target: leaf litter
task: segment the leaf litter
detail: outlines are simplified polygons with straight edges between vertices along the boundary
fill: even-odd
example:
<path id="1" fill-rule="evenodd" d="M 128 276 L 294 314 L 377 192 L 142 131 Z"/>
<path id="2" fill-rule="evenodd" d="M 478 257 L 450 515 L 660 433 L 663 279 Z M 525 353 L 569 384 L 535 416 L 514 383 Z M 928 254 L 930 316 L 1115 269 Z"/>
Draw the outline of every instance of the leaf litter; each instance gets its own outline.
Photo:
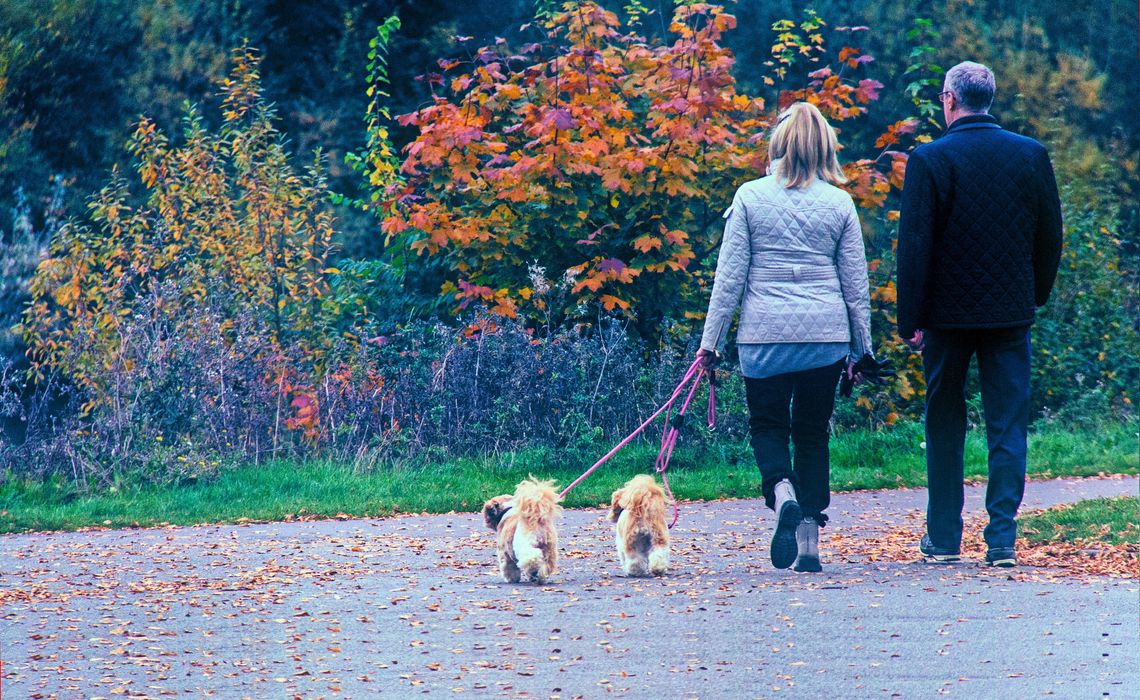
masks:
<path id="1" fill-rule="evenodd" d="M 375 521 L 337 521 L 4 537 L 0 618 L 28 629 L 26 662 L 5 664 L 5 683 L 20 682 L 32 698 L 72 697 L 76 694 L 155 698 L 194 687 L 205 697 L 219 688 L 242 688 L 241 696 L 339 697 L 351 683 L 394 683 L 417 693 L 443 678 L 454 692 L 528 694 L 502 678 L 507 671 L 517 679 L 539 678 L 603 657 L 624 658 L 640 622 L 624 608 L 631 596 L 651 603 L 647 609 L 658 616 L 731 614 L 742 592 L 760 589 L 839 590 L 886 576 L 904 578 L 918 556 L 915 545 L 924 523 L 918 510 L 871 512 L 855 527 L 825 529 L 822 545 L 828 576 L 820 578 L 772 571 L 767 558 L 768 521 L 756 502 L 736 502 L 725 512 L 715 507 L 687 507 L 673 540 L 674 572 L 658 580 L 618 578 L 610 524 L 600 509 L 590 522 L 563 530 L 563 573 L 539 592 L 571 619 L 584 598 L 613 601 L 605 618 L 552 627 L 549 607 L 537 614 L 534 587 L 505 586 L 496 580 L 493 537 L 473 523 L 470 534 L 442 531 L 431 523 L 447 518 L 407 519 L 374 535 Z M 1031 545 L 1019 542 L 1020 567 L 1010 570 L 957 567 L 954 576 L 993 576 L 1014 582 L 1136 578 L 1136 545 L 1090 547 L 1085 543 Z M 673 660 L 664 671 L 695 677 L 731 668 L 732 661 L 691 656 Z M 374 630 L 395 625 L 405 639 L 405 651 L 384 651 L 348 628 Z M 638 675 L 630 669 L 598 679 L 598 687 L 621 694 L 637 683 Z M 981 517 L 967 520 L 964 556 L 982 558 Z M 795 621 L 791 614 L 771 618 L 772 637 L 794 633 Z M 401 581 L 363 596 L 362 582 L 369 581 Z M 446 644 L 433 641 L 432 630 L 448 633 Z M 783 645 L 771 644 L 772 655 L 783 653 Z"/>

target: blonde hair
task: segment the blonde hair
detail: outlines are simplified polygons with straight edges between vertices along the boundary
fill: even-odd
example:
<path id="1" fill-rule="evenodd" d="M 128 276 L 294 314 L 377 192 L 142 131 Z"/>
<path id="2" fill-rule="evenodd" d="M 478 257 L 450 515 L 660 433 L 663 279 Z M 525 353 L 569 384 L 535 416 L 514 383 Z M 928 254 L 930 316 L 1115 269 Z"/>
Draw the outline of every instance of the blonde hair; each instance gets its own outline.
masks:
<path id="1" fill-rule="evenodd" d="M 838 141 L 834 130 L 816 107 L 808 102 L 795 102 L 780 114 L 769 141 L 769 158 L 773 172 L 786 188 L 796 188 L 808 185 L 816 176 L 836 186 L 847 181 L 838 163 Z"/>

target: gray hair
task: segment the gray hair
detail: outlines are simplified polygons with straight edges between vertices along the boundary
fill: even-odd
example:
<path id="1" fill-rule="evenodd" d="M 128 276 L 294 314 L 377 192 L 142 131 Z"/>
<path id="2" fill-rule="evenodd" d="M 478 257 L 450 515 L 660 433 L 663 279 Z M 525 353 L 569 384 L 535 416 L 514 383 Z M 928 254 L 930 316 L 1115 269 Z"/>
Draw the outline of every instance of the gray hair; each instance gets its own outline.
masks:
<path id="1" fill-rule="evenodd" d="M 966 110 L 976 113 L 984 113 L 988 112 L 995 93 L 995 81 L 993 72 L 986 66 L 975 62 L 966 61 L 958 64 L 949 69 L 946 74 L 944 84 L 945 89 L 952 92 L 955 98 Z"/>

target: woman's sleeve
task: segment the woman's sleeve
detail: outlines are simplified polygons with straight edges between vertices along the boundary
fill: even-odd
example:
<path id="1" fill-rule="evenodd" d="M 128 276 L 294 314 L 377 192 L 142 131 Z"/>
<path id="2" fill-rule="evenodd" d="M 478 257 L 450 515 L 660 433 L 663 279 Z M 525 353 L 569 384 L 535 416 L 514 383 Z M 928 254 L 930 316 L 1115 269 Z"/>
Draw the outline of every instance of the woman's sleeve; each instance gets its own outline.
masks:
<path id="1" fill-rule="evenodd" d="M 751 260 L 751 244 L 748 226 L 747 215 L 738 192 L 725 215 L 726 223 L 719 252 L 713 287 L 701 341 L 701 349 L 720 351 L 723 347 L 734 314 L 741 301 Z"/>
<path id="2" fill-rule="evenodd" d="M 871 352 L 869 286 L 867 265 L 861 227 L 853 201 L 849 199 L 842 232 L 838 246 L 836 263 L 842 292 L 848 315 L 850 331 L 849 355 L 856 360 Z"/>

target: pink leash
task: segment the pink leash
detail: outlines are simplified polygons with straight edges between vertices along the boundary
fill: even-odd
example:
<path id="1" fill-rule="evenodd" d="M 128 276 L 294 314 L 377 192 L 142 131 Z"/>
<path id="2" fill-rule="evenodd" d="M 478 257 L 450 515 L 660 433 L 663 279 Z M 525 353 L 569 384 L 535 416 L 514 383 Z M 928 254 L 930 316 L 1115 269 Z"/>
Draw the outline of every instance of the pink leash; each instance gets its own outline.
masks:
<path id="1" fill-rule="evenodd" d="M 710 370 L 699 366 L 701 361 L 698 357 L 692 364 L 668 400 L 663 404 L 637 428 L 564 489 L 559 495 L 560 500 L 594 471 L 629 443 L 663 412 L 667 412 L 684 392 L 687 384 L 692 383 L 676 417 L 671 419 L 668 412 L 659 453 L 655 461 L 655 471 L 661 475 L 666 492 L 674 507 L 674 516 L 670 528 L 674 527 L 679 515 L 679 509 L 665 475 L 683 421 L 683 417 L 695 394 L 696 389 L 703 377 L 709 376 L 708 428 L 715 427 L 715 387 Z"/>

